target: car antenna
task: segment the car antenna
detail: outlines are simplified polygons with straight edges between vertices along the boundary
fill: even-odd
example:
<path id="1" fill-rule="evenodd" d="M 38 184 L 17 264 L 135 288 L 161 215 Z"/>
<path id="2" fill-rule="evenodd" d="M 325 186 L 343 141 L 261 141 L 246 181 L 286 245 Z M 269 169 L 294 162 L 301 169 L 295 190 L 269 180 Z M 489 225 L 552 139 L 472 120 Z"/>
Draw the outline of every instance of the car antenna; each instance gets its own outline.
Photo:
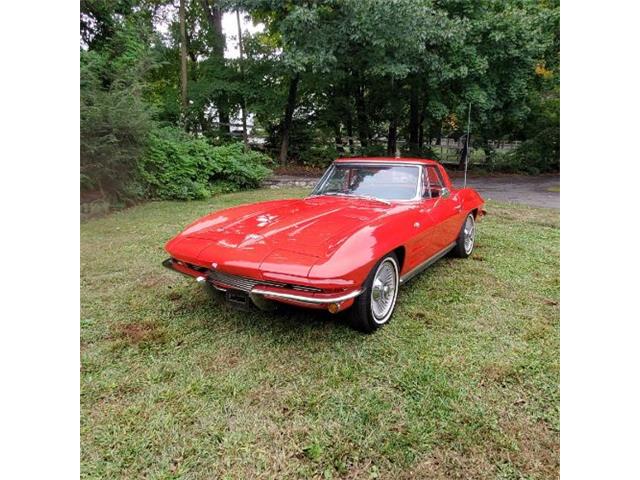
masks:
<path id="1" fill-rule="evenodd" d="M 463 188 L 466 188 L 467 180 L 468 159 L 469 153 L 469 148 L 470 126 L 471 104 L 471 100 L 469 103 L 468 114 L 468 120 L 466 140 L 465 157 L 464 183 Z"/>

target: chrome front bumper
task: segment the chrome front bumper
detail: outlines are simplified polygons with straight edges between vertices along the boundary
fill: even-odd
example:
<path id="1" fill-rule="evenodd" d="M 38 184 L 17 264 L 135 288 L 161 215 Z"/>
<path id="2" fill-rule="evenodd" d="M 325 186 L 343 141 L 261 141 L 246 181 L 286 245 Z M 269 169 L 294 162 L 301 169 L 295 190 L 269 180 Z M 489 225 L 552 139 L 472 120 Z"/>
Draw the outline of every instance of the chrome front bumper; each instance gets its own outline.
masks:
<path id="1" fill-rule="evenodd" d="M 210 284 L 219 291 L 238 290 L 245 292 L 256 303 L 253 296 L 261 296 L 268 300 L 277 300 L 304 303 L 312 305 L 324 305 L 339 304 L 356 297 L 362 293 L 362 289 L 357 289 L 347 293 L 341 293 L 333 295 L 324 293 L 319 289 L 300 286 L 300 289 L 309 288 L 309 292 L 292 288 L 288 288 L 283 284 L 231 275 L 190 265 L 190 264 L 169 258 L 163 262 L 163 266 L 193 278 L 200 284 Z"/>
<path id="2" fill-rule="evenodd" d="M 277 298 L 312 304 L 325 304 L 340 303 L 356 297 L 362 293 L 362 290 L 358 289 L 349 293 L 337 296 L 317 297 L 281 292 L 277 292 L 256 287 L 251 290 L 251 294 L 258 294 L 270 298 Z"/>

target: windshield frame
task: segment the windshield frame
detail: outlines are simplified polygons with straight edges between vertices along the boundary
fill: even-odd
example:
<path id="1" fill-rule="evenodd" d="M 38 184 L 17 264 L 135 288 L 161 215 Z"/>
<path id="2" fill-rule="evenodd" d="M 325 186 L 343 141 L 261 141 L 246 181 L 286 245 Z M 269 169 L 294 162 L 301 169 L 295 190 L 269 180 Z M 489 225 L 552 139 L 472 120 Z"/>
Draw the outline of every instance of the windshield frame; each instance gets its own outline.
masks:
<path id="1" fill-rule="evenodd" d="M 349 167 L 367 167 L 378 166 L 385 167 L 408 166 L 416 167 L 419 169 L 416 190 L 414 197 L 409 199 L 388 199 L 372 196 L 377 200 L 384 202 L 414 202 L 422 199 L 421 191 L 421 187 L 423 180 L 423 164 L 418 162 L 371 162 L 358 161 L 354 162 L 333 162 L 329 168 L 325 172 L 316 185 L 309 196 L 318 196 L 327 195 L 324 193 L 319 193 L 335 170 L 337 165 Z M 365 198 L 359 195 L 344 193 L 335 196 L 341 196 L 355 198 Z"/>

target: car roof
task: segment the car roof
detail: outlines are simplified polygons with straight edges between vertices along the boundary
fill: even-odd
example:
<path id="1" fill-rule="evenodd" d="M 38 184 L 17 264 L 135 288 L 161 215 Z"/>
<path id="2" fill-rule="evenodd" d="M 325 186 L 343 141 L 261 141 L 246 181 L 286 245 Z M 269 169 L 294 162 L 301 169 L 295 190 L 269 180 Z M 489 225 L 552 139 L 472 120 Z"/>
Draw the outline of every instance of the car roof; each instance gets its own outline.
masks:
<path id="1" fill-rule="evenodd" d="M 405 157 L 343 157 L 335 160 L 335 163 L 343 163 L 366 162 L 395 163 L 418 163 L 431 165 L 435 165 L 438 163 L 435 160 L 423 158 Z"/>

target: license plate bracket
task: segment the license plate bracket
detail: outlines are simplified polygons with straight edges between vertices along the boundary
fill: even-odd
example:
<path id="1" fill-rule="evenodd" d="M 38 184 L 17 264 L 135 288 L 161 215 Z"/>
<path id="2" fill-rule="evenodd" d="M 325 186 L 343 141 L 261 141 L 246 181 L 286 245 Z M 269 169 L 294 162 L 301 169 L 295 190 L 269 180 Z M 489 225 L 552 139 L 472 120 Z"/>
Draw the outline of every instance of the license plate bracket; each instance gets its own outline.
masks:
<path id="1" fill-rule="evenodd" d="M 251 305 L 251 301 L 247 293 L 243 291 L 230 289 L 225 292 L 225 298 L 228 304 L 237 308 L 244 309 L 250 309 Z"/>

